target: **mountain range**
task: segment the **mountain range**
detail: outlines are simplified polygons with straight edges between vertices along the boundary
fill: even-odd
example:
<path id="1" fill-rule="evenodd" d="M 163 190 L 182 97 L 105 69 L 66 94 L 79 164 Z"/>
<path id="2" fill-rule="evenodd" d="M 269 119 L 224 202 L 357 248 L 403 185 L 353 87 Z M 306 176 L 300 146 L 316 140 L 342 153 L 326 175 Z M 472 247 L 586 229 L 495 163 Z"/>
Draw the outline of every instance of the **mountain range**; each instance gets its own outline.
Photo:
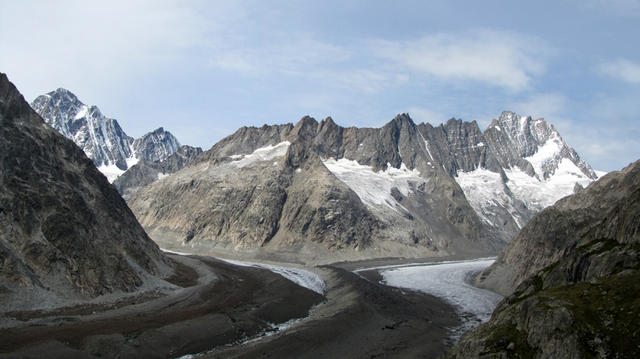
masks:
<path id="1" fill-rule="evenodd" d="M 32 108 L 51 126 L 63 135 L 76 143 L 95 164 L 102 173 L 112 182 L 130 168 L 140 161 L 149 162 L 155 162 L 162 161 L 177 151 L 180 147 L 180 143 L 172 134 L 161 127 L 136 139 L 126 135 L 116 120 L 106 117 L 97 106 L 90 106 L 83 104 L 70 90 L 59 89 L 37 97 L 31 104 Z"/>
<path id="2" fill-rule="evenodd" d="M 127 201 L 152 238 L 164 246 L 178 248 L 188 246 L 198 250 L 236 253 L 241 247 L 243 254 L 253 256 L 268 255 L 280 259 L 306 262 L 391 256 L 485 255 L 497 253 L 536 212 L 587 185 L 599 177 L 545 120 L 504 112 L 483 133 L 477 123 L 452 119 L 436 127 L 426 123 L 415 124 L 407 114 L 401 114 L 381 128 L 342 128 L 329 118 L 319 122 L 307 116 L 295 124 L 242 128 L 213 146 L 181 170 L 141 189 Z"/>
<path id="3" fill-rule="evenodd" d="M 50 127 L 29 105 L 4 74 L 0 74 L 0 233 L 0 302 L 6 325 L 25 315 L 47 315 L 48 309 L 82 303 L 110 293 L 112 299 L 127 293 L 158 293 L 176 287 L 164 279 L 186 281 L 187 271 L 165 256 L 154 241 L 170 249 L 186 248 L 199 253 L 223 253 L 238 256 L 312 264 L 381 257 L 479 256 L 501 252 L 494 264 L 474 277 L 475 284 L 506 295 L 488 322 L 467 333 L 447 355 L 452 358 L 483 357 L 518 357 L 529 358 L 638 357 L 640 336 L 637 328 L 640 264 L 640 161 L 604 176 L 593 171 L 546 121 L 504 112 L 482 132 L 476 123 L 452 119 L 436 127 L 426 123 L 416 124 L 404 113 L 380 128 L 339 127 L 330 117 L 319 122 L 308 116 L 293 124 L 241 128 L 206 151 L 184 145 L 169 153 L 173 143 L 162 128 L 137 141 L 126 136 L 115 120 L 108 119 L 92 108 L 72 105 L 74 96 L 64 89 L 55 103 L 41 107 L 56 120 L 79 109 L 70 121 L 51 122 L 63 130 Z M 110 184 L 98 170 L 132 158 L 141 160 Z M 150 336 L 121 337 L 121 345 L 145 343 Z M 213 291 L 207 289 L 196 296 L 178 289 L 180 299 L 207 298 Z M 237 320 L 227 314 L 221 318 L 236 332 Z M 23 327 L 38 332 L 43 323 L 34 321 Z M 100 348 L 111 348 L 113 341 L 97 343 Z M 72 313 L 60 320 L 72 322 L 78 320 Z M 250 297 L 250 306 L 265 311 Z M 128 197 L 128 207 L 116 188 Z M 231 292 L 222 289 L 225 303 Z M 59 111 L 58 105 L 68 106 L 69 111 Z M 395 330 L 401 322 L 383 328 Z M 85 146 L 81 149 L 65 135 Z M 63 342 L 75 347 L 76 341 Z"/>

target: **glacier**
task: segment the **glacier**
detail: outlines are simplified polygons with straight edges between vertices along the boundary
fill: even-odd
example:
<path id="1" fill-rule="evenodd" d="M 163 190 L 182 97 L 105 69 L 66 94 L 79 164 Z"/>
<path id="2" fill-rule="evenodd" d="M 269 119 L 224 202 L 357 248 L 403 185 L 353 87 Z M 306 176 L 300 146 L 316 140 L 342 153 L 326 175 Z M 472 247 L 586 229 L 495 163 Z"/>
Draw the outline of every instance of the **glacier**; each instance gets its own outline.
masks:
<path id="1" fill-rule="evenodd" d="M 496 258 L 470 260 L 423 264 L 411 264 L 394 267 L 381 268 L 382 283 L 390 286 L 418 291 L 436 296 L 443 299 L 454 306 L 463 319 L 462 326 L 453 330 L 456 338 L 464 332 L 480 323 L 488 321 L 493 311 L 503 297 L 496 293 L 473 286 L 469 282 L 471 275 L 488 267 L 494 262 Z"/>

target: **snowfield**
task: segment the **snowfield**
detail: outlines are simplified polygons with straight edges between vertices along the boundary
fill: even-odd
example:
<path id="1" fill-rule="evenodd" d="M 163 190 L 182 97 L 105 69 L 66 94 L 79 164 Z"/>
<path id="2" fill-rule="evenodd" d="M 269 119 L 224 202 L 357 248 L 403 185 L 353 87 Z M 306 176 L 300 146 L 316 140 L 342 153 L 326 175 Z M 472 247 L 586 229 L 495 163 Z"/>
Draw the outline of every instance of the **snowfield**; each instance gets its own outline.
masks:
<path id="1" fill-rule="evenodd" d="M 486 222 L 493 225 L 490 217 L 493 213 L 490 207 L 501 206 L 507 209 L 520 228 L 525 222 L 518 214 L 515 203 L 509 193 L 513 194 L 514 198 L 523 202 L 531 209 L 539 211 L 553 204 L 558 200 L 574 193 L 574 188 L 576 184 L 586 187 L 592 182 L 572 161 L 564 157 L 558 164 L 554 173 L 547 179 L 543 179 L 541 167 L 543 162 L 539 159 L 531 162 L 538 174 L 538 178 L 529 175 L 516 167 L 504 170 L 508 180 L 505 184 L 499 174 L 480 167 L 470 172 L 459 171 L 455 180 L 459 184 L 470 204 L 477 214 Z M 550 146 L 546 146 L 545 152 L 549 152 Z M 527 160 L 533 158 L 528 156 Z"/>
<path id="2" fill-rule="evenodd" d="M 397 212 L 400 210 L 406 211 L 402 205 L 395 200 L 391 194 L 392 188 L 397 188 L 402 195 L 407 197 L 413 186 L 427 181 L 420 177 L 420 173 L 416 169 L 410 170 L 402 163 L 399 169 L 389 165 L 385 171 L 381 171 L 375 172 L 372 167 L 364 165 L 360 165 L 357 161 L 344 158 L 337 160 L 330 158 L 322 162 L 328 170 L 353 190 L 364 204 L 370 207 L 376 208 L 380 206 L 387 207 Z"/>
<path id="3" fill-rule="evenodd" d="M 379 270 L 384 284 L 395 287 L 414 290 L 440 297 L 456 307 L 463 320 L 462 328 L 457 328 L 454 332 L 456 336 L 473 327 L 481 322 L 485 322 L 489 320 L 493 311 L 503 297 L 498 294 L 469 284 L 468 279 L 473 273 L 483 270 L 493 263 L 495 258 L 429 264 L 411 265 Z"/>
<path id="4" fill-rule="evenodd" d="M 237 167 L 237 168 L 241 168 L 252 164 L 259 161 L 265 161 L 274 159 L 282 157 L 286 154 L 291 142 L 284 141 L 275 145 L 270 145 L 260 148 L 256 149 L 253 153 L 246 155 L 237 155 L 230 157 L 235 160 L 231 163 Z"/>
<path id="5" fill-rule="evenodd" d="M 470 172 L 459 171 L 455 180 L 459 184 L 471 206 L 482 220 L 490 225 L 495 225 L 492 221 L 492 217 L 495 216 L 492 209 L 493 206 L 501 206 L 507 209 L 519 227 L 522 227 L 524 220 L 519 216 L 512 198 L 507 194 L 507 190 L 499 174 L 480 167 L 475 170 Z"/>
<path id="6" fill-rule="evenodd" d="M 575 185 L 578 184 L 584 187 L 588 186 L 593 180 L 585 176 L 575 164 L 568 159 L 563 158 L 559 163 L 557 168 L 552 176 L 544 181 L 530 176 L 517 168 L 508 169 L 504 171 L 509 179 L 507 184 L 514 195 L 518 198 L 537 210 L 541 210 L 553 204 L 558 200 L 566 196 L 573 194 Z"/>

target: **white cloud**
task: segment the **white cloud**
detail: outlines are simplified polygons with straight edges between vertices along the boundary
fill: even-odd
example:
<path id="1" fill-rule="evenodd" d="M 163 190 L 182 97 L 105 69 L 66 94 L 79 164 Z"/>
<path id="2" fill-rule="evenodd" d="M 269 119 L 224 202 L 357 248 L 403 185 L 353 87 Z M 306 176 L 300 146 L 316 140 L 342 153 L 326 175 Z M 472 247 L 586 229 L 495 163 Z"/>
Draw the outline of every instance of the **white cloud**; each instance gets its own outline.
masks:
<path id="1" fill-rule="evenodd" d="M 480 30 L 459 35 L 449 34 L 429 35 L 417 40 L 401 41 L 372 41 L 372 51 L 381 58 L 392 60 L 400 66 L 416 73 L 429 75 L 442 80 L 471 80 L 516 91 L 524 90 L 530 86 L 534 76 L 542 73 L 545 68 L 544 59 L 549 50 L 537 40 L 512 33 L 484 30 Z"/>
<path id="2" fill-rule="evenodd" d="M 626 59 L 617 59 L 617 60 L 602 64 L 599 68 L 601 72 L 614 78 L 630 83 L 636 84 L 640 83 L 640 64 L 630 61 Z"/>
<path id="3" fill-rule="evenodd" d="M 299 37 L 274 38 L 270 42 L 251 48 L 242 48 L 229 44 L 224 48 L 216 49 L 210 61 L 210 66 L 223 70 L 233 71 L 243 76 L 252 78 L 272 76 L 291 76 L 305 79 L 314 85 L 366 94 L 373 94 L 378 93 L 390 87 L 406 83 L 408 79 L 407 75 L 388 71 L 374 67 L 368 67 L 358 62 L 367 55 L 359 51 L 325 42 L 318 41 L 310 37 L 298 36 Z"/>

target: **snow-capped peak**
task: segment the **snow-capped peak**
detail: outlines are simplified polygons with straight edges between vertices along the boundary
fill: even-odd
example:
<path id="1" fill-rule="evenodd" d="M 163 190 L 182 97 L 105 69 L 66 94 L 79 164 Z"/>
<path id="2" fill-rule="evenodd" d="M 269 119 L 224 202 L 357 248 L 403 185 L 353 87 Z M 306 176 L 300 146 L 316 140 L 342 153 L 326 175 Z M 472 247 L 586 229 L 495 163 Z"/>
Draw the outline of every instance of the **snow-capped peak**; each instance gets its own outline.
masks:
<path id="1" fill-rule="evenodd" d="M 135 141 L 124 132 L 116 120 L 106 117 L 97 106 L 89 106 L 83 103 L 69 90 L 60 88 L 35 99 L 32 104 L 33 109 L 50 125 L 66 137 L 74 141 L 106 176 L 112 182 L 118 176 L 140 160 L 156 161 L 165 159 L 176 151 L 181 146 L 173 135 L 161 128 L 142 137 Z"/>
<path id="2" fill-rule="evenodd" d="M 567 145 L 553 125 L 548 124 L 543 118 L 534 120 L 529 116 L 524 117 L 509 111 L 504 111 L 498 119 L 493 121 L 485 133 L 486 137 L 491 137 L 497 146 L 496 155 L 505 168 L 517 167 L 526 172 L 541 179 L 548 179 L 554 174 L 563 159 L 571 161 L 587 178 L 596 179 L 597 175 L 590 166 L 580 159 L 574 149 Z M 519 159 L 523 159 L 531 165 L 531 169 L 523 168 L 526 164 Z"/>

